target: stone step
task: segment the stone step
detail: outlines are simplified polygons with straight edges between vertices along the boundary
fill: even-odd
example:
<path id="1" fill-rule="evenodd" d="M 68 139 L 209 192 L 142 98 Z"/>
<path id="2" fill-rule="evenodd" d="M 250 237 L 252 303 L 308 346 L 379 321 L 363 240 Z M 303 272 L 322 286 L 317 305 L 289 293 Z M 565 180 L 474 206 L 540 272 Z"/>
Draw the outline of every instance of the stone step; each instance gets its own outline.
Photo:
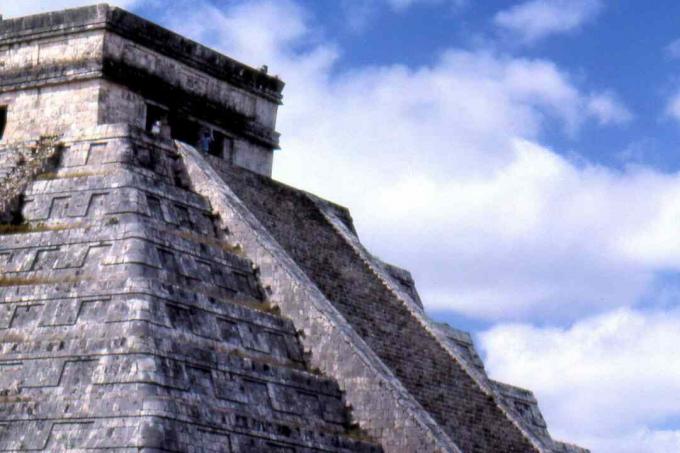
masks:
<path id="1" fill-rule="evenodd" d="M 187 452 L 226 453 L 238 452 L 247 453 L 275 452 L 298 453 L 376 453 L 382 450 L 359 438 L 316 432 L 263 420 L 253 420 L 234 415 L 230 419 L 226 417 L 222 425 L 230 428 L 218 428 L 193 424 L 165 417 L 144 415 L 133 417 L 71 419 L 63 418 L 24 421 L 3 423 L 3 434 L 0 438 L 0 451 L 48 451 L 52 452 L 71 451 L 113 451 L 126 453 Z"/>
<path id="2" fill-rule="evenodd" d="M 220 369 L 187 364 L 169 357 L 137 353 L 127 354 L 90 356 L 86 355 L 52 360 L 43 359 L 0 362 L 2 389 L 15 389 L 21 397 L 0 406 L 0 415 L 5 420 L 17 420 L 25 417 L 21 409 L 27 401 L 46 401 L 39 406 L 35 406 L 29 415 L 48 419 L 52 413 L 67 413 L 69 417 L 85 418 L 95 411 L 101 415 L 118 416 L 132 416 L 144 410 L 149 411 L 148 400 L 155 400 L 161 411 L 168 411 L 196 423 L 219 425 L 219 417 L 214 414 L 237 412 L 242 415 L 307 427 L 328 432 L 343 433 L 348 423 L 341 392 L 331 381 L 304 372 L 252 366 L 245 360 L 234 359 Z M 145 396 L 134 404 L 120 405 L 118 401 L 125 398 L 128 392 L 141 390 Z"/>

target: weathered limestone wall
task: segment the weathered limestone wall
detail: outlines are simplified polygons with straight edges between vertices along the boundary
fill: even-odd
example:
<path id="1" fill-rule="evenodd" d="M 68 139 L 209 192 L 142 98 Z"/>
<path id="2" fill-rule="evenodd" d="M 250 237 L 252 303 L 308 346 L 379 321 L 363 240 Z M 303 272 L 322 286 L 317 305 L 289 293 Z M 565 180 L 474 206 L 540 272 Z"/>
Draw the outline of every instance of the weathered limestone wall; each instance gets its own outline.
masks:
<path id="1" fill-rule="evenodd" d="M 7 127 L 3 138 L 6 142 L 30 140 L 42 135 L 58 135 L 71 125 L 92 126 L 97 125 L 100 81 L 89 80 L 97 73 L 97 66 L 103 55 L 104 30 L 94 30 L 72 35 L 31 39 L 20 38 L 0 40 L 0 61 L 4 62 L 0 69 L 0 105 L 8 105 Z"/>
<path id="2" fill-rule="evenodd" d="M 273 152 L 245 140 L 239 139 L 235 139 L 232 155 L 228 161 L 232 164 L 242 167 L 259 174 L 269 176 L 272 174 L 273 164 Z"/>
<path id="3" fill-rule="evenodd" d="M 103 82 L 98 80 L 75 82 L 65 85 L 57 85 L 4 93 L 0 93 L 0 105 L 7 105 L 8 109 L 7 118 L 7 123 L 3 139 L 5 143 L 31 140 L 43 135 L 60 135 L 73 126 L 80 127 L 91 127 L 98 124 L 99 116 L 99 101 L 101 89 Z"/>
<path id="4" fill-rule="evenodd" d="M 2 71 L 9 77 L 13 76 L 18 77 L 29 68 L 37 68 L 42 66 L 44 72 L 58 64 L 75 63 L 102 60 L 105 30 L 92 30 L 76 34 L 54 37 L 27 39 L 16 38 L 5 43 L 0 42 L 0 61 L 3 61 Z M 6 79 L 3 84 L 9 83 Z"/>
<path id="5" fill-rule="evenodd" d="M 141 95 L 132 91 L 125 87 L 115 83 L 106 81 L 102 81 L 99 96 L 99 105 L 98 124 L 126 124 L 138 127 L 143 129 L 146 125 L 147 104 L 145 98 Z"/>

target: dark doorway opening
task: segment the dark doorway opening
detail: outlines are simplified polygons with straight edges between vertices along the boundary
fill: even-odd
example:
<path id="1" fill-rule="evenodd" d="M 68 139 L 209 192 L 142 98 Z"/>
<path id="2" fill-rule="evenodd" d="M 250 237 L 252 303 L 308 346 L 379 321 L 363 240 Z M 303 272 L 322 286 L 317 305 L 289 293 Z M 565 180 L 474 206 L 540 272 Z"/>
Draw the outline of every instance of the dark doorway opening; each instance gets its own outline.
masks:
<path id="1" fill-rule="evenodd" d="M 7 118 L 7 106 L 0 106 L 0 140 L 3 138 L 6 126 Z"/>
<path id="2" fill-rule="evenodd" d="M 145 126 L 147 132 L 160 133 L 162 126 L 168 122 L 168 111 L 161 107 L 147 103 L 146 128 Z"/>
<path id="3" fill-rule="evenodd" d="M 217 131 L 212 131 L 212 142 L 210 143 L 209 154 L 220 158 L 224 158 L 224 149 L 227 138 L 225 135 Z"/>
<path id="4" fill-rule="evenodd" d="M 200 127 L 198 123 L 177 115 L 172 115 L 169 121 L 172 138 L 196 147 L 199 140 Z"/>

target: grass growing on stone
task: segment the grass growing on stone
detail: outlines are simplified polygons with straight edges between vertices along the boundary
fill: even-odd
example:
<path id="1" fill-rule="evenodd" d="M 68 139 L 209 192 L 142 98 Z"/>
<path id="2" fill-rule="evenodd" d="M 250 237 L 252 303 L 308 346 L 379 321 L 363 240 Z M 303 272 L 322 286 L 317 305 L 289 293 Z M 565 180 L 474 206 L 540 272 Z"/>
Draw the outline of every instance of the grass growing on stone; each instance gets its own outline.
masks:
<path id="1" fill-rule="evenodd" d="M 269 314 L 277 316 L 281 316 L 281 311 L 279 306 L 268 303 L 265 303 L 258 307 L 259 310 Z"/>
<path id="2" fill-rule="evenodd" d="M 31 225 L 27 224 L 21 224 L 17 225 L 13 224 L 0 224 L 0 235 L 5 235 L 18 234 L 27 233 L 31 231 Z"/>
<path id="3" fill-rule="evenodd" d="M 269 303 L 250 300 L 243 298 L 232 298 L 224 301 L 226 302 L 235 305 L 241 306 L 261 312 L 267 314 L 279 317 L 281 316 L 280 308 Z"/>
<path id="4" fill-rule="evenodd" d="M 75 228 L 78 226 L 58 224 L 48 225 L 42 223 L 36 224 L 22 223 L 20 224 L 0 224 L 0 235 L 5 235 L 24 234 L 49 231 L 59 231 Z"/>
<path id="5" fill-rule="evenodd" d="M 237 357 L 241 359 L 249 360 L 249 361 L 274 367 L 279 367 L 303 371 L 307 371 L 303 363 L 291 362 L 285 359 L 281 359 L 261 353 L 255 353 L 239 348 L 234 348 L 229 351 L 228 354 L 233 357 Z"/>
<path id="6" fill-rule="evenodd" d="M 192 241 L 212 246 L 220 249 L 228 253 L 236 255 L 240 257 L 244 257 L 243 249 L 239 243 L 235 245 L 221 240 L 208 237 L 188 231 L 173 231 L 171 232 L 182 238 Z"/>
<path id="7" fill-rule="evenodd" d="M 40 174 L 35 177 L 35 180 L 50 180 L 57 179 L 57 173 L 53 171 L 48 171 L 50 172 L 45 172 Z"/>
<path id="8" fill-rule="evenodd" d="M 44 284 L 71 283 L 78 283 L 84 280 L 83 279 L 71 278 L 55 279 L 35 277 L 8 277 L 4 276 L 0 278 L 0 287 L 21 286 L 40 285 Z"/>
<path id="9" fill-rule="evenodd" d="M 60 174 L 54 171 L 50 171 L 39 174 L 35 179 L 38 180 L 47 180 L 66 179 L 82 177 L 95 176 L 99 176 L 105 174 L 100 172 L 76 172 L 64 173 Z"/>
<path id="10" fill-rule="evenodd" d="M 367 432 L 360 428 L 358 424 L 351 424 L 347 430 L 345 434 L 348 437 L 357 441 L 365 442 L 370 443 L 377 443 L 375 439 L 367 433 Z M 351 411 L 351 406 L 347 408 Z"/>

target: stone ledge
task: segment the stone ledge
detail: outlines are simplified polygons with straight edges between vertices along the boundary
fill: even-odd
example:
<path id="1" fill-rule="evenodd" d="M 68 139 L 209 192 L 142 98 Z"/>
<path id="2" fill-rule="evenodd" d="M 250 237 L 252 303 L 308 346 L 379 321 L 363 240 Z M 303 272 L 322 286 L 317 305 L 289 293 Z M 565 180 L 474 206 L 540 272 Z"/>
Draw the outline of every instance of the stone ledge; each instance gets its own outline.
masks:
<path id="1" fill-rule="evenodd" d="M 214 76 L 226 80 L 235 85 L 258 93 L 276 102 L 280 102 L 284 83 L 280 80 L 248 66 L 131 13 L 105 4 L 90 6 L 10 19 L 0 20 L 0 46 L 36 38 L 57 36 L 104 28 Z"/>

